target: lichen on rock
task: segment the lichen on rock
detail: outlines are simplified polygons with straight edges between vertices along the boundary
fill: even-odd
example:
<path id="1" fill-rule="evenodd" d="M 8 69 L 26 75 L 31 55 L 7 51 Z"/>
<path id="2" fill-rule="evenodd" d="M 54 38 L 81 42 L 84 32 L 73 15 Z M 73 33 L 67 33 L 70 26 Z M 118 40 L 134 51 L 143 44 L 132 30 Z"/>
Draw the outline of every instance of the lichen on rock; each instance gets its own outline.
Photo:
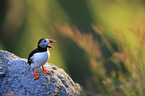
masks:
<path id="1" fill-rule="evenodd" d="M 52 64 L 48 63 L 45 64 L 45 68 L 51 70 L 52 70 L 52 72 L 48 74 L 42 72 L 41 69 L 42 68 L 38 68 L 37 67 L 36 72 L 40 73 L 40 77 L 36 80 L 34 80 L 33 73 L 33 72 L 29 65 L 26 61 L 27 61 L 27 59 L 21 58 L 7 51 L 0 50 L 0 96 L 6 94 L 8 94 L 11 90 L 15 95 L 26 96 L 44 96 L 48 95 L 67 96 L 79 96 L 80 94 L 81 88 L 79 84 L 74 82 L 66 72 L 62 69 Z"/>

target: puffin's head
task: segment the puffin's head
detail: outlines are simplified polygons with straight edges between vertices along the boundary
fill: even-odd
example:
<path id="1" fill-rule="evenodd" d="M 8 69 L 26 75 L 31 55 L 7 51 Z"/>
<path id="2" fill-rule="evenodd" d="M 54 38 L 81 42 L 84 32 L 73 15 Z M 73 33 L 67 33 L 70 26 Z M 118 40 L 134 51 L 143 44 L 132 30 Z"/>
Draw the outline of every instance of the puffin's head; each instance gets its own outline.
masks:
<path id="1" fill-rule="evenodd" d="M 55 48 L 51 46 L 50 43 L 56 42 L 56 41 L 52 39 L 43 38 L 38 41 L 38 46 L 37 44 L 38 48 L 43 48 L 44 49 L 49 48 L 53 48 L 51 49 Z"/>

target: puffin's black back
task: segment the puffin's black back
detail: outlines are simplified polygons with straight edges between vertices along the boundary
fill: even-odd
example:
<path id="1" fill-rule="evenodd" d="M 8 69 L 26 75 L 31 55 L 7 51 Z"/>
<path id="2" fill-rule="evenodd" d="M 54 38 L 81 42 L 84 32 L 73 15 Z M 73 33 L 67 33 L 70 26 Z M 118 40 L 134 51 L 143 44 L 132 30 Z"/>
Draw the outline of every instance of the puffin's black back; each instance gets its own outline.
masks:
<path id="1" fill-rule="evenodd" d="M 30 66 L 33 61 L 31 60 L 33 59 L 29 59 L 36 53 L 43 52 L 47 51 L 47 49 L 42 49 L 40 50 L 37 48 L 35 49 L 30 53 L 28 57 L 28 62 Z"/>
<path id="2" fill-rule="evenodd" d="M 30 59 L 33 55 L 34 54 L 38 52 L 38 48 L 35 49 L 30 53 L 28 57 L 28 61 L 29 65 L 32 63 L 32 60 Z"/>

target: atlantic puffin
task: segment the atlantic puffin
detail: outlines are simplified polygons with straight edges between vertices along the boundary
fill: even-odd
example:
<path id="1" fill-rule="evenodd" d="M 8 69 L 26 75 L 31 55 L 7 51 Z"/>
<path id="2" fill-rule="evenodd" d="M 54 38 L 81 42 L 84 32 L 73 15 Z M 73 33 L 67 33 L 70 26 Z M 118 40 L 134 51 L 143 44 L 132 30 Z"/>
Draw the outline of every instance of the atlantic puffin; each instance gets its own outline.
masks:
<path id="1" fill-rule="evenodd" d="M 29 55 L 28 58 L 28 62 L 32 69 L 33 69 L 34 75 L 34 79 L 38 79 L 40 74 L 39 73 L 35 73 L 35 68 L 42 66 L 42 72 L 46 73 L 50 73 L 51 71 L 43 68 L 45 67 L 43 66 L 47 61 L 50 57 L 49 47 L 50 49 L 54 49 L 55 48 L 51 46 L 50 43 L 56 42 L 56 41 L 52 39 L 43 38 L 39 40 L 38 43 L 37 48 L 32 51 Z"/>

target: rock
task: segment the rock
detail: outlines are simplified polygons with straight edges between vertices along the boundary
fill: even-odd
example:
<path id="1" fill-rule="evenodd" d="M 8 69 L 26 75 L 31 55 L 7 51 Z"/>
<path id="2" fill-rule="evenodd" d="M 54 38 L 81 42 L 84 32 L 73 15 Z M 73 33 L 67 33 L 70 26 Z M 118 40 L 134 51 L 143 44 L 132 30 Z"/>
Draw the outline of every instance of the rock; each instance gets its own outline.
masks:
<path id="1" fill-rule="evenodd" d="M 54 95 L 61 96 L 79 96 L 80 94 L 81 89 L 80 85 L 74 82 L 66 72 L 62 69 L 52 64 L 48 63 L 45 64 L 45 68 L 51 70 L 52 70 L 52 72 L 48 74 L 42 72 L 40 67 L 35 70 L 37 72 L 35 73 L 40 73 L 40 77 L 36 80 L 34 80 L 33 73 L 33 72 L 31 68 L 27 62 L 27 59 L 23 59 L 11 53 L 6 51 L 0 50 L 0 96 L 3 96 L 4 94 L 8 94 L 10 91 L 16 95 L 25 96 L 52 96 L 50 95 L 56 96 Z"/>

